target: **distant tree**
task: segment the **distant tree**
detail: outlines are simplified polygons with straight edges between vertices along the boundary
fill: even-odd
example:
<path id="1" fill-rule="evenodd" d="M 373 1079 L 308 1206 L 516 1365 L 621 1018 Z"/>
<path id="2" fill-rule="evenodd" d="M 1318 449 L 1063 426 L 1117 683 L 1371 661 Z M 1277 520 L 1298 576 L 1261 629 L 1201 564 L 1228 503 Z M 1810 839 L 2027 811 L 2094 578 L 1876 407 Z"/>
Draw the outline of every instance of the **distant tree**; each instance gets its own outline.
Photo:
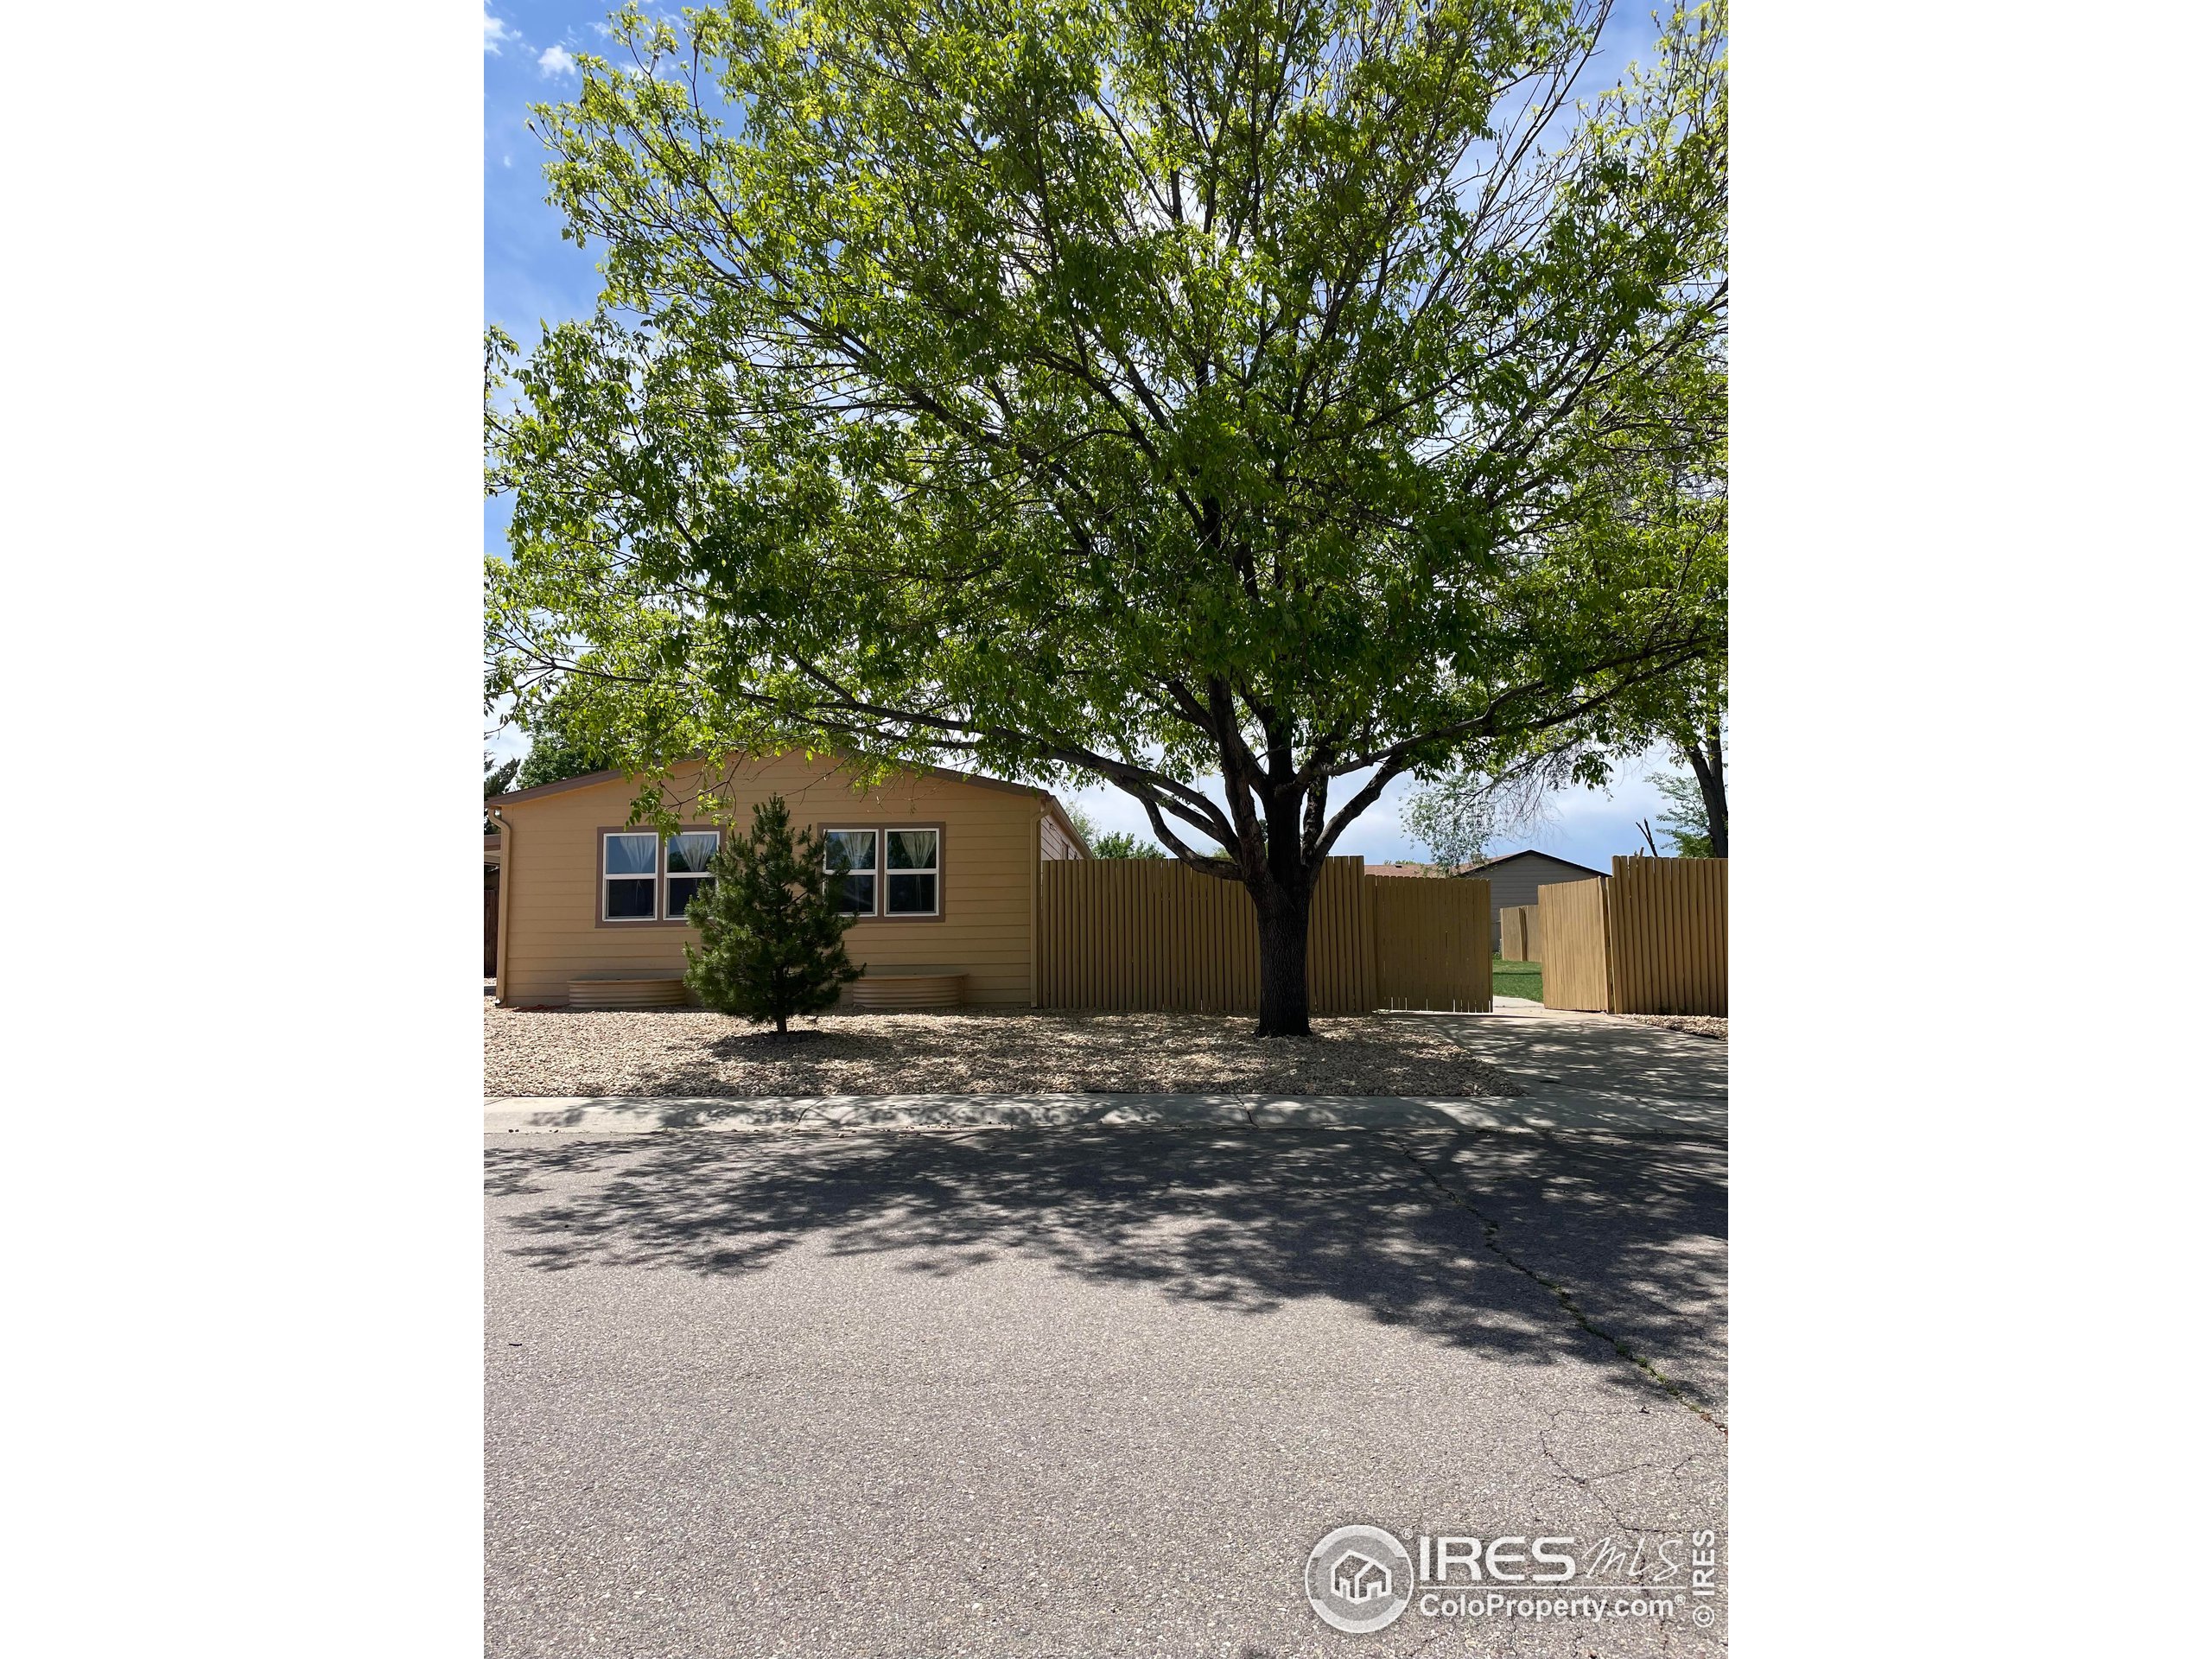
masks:
<path id="1" fill-rule="evenodd" d="M 1165 860 L 1168 855 L 1153 842 L 1126 831 L 1112 831 L 1103 835 L 1086 836 L 1098 859 L 1128 859 Z"/>
<path id="2" fill-rule="evenodd" d="M 1490 780 L 1464 771 L 1436 779 L 1410 796 L 1400 813 L 1401 824 L 1409 836 L 1428 851 L 1431 861 L 1449 869 L 1480 858 L 1495 830 L 1495 809 L 1490 791 Z"/>
<path id="3" fill-rule="evenodd" d="M 483 757 L 484 796 L 486 802 L 495 796 L 504 792 L 511 786 L 520 763 L 519 759 L 512 759 L 501 763 L 495 763 L 494 757 L 486 753 Z M 485 817 L 485 835 L 496 834 L 496 828 L 487 811 Z"/>
<path id="4" fill-rule="evenodd" d="M 1705 858 L 1726 856 L 1725 793 L 1720 794 L 1717 827 L 1712 816 L 1702 776 L 1666 772 L 1651 774 L 1650 780 L 1669 806 L 1660 817 L 1660 827 L 1669 836 L 1675 856 Z M 1715 779 L 1719 778 L 1717 747 L 1710 766 Z"/>
<path id="5" fill-rule="evenodd" d="M 523 760 L 514 783 L 515 788 L 532 788 L 611 768 L 618 763 L 610 752 L 571 739 L 558 729 L 550 728 L 531 732 L 531 747 Z"/>
<path id="6" fill-rule="evenodd" d="M 709 868 L 714 878 L 692 898 L 686 918 L 701 934 L 698 944 L 685 944 L 685 982 L 710 1008 L 758 1021 L 774 1020 L 778 1034 L 787 1034 L 790 1017 L 822 1012 L 836 1005 L 842 987 L 861 975 L 847 956 L 842 938 L 854 920 L 839 905 L 848 866 L 817 830 L 793 833 L 786 804 L 779 794 L 755 806 L 751 834 L 727 833 Z"/>
<path id="7" fill-rule="evenodd" d="M 517 789 L 535 788 L 598 772 L 623 768 L 623 759 L 613 744 L 597 735 L 592 700 L 597 688 L 578 679 L 538 690 L 535 695 L 518 698 L 507 717 L 528 737 L 530 745 L 510 787 Z"/>
<path id="8" fill-rule="evenodd" d="M 1068 816 L 1096 859 L 1164 858 L 1168 855 L 1153 843 L 1130 833 L 1122 831 L 1102 832 L 1093 817 L 1079 804 L 1067 808 Z"/>

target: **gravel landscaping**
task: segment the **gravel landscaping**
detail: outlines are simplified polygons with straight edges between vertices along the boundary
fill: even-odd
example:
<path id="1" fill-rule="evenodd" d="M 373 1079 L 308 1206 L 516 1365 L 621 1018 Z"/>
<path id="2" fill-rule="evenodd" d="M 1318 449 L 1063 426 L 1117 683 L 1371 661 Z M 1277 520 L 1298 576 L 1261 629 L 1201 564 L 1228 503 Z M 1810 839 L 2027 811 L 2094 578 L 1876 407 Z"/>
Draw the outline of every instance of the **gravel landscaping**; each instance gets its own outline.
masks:
<path id="1" fill-rule="evenodd" d="M 1630 1014 L 1618 1016 L 1635 1022 L 1703 1037 L 1726 1040 L 1727 1036 L 1727 1020 L 1725 1016 L 1657 1015 Z"/>
<path id="2" fill-rule="evenodd" d="M 1453 1042 L 1438 1025 L 1414 1015 L 1314 1019 L 1315 1039 L 1254 1039 L 1250 1016 L 974 1010 L 938 1014 L 835 1014 L 795 1025 L 791 1039 L 721 1014 L 696 1011 L 601 1013 L 503 1010 L 485 1005 L 485 1093 L 489 1096 L 728 1096 L 1105 1092 L 1510 1096 L 1522 1092 L 1506 1075 Z"/>

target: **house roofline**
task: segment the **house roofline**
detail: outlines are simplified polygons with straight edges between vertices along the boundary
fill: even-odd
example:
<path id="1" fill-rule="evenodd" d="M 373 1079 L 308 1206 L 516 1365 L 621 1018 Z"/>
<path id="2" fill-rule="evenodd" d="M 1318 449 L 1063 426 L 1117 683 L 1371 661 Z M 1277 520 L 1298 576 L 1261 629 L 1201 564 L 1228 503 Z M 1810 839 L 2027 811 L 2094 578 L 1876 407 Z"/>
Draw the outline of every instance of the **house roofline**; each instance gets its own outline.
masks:
<path id="1" fill-rule="evenodd" d="M 1042 800 L 1087 858 L 1096 857 L 1087 841 L 1056 796 L 1048 790 L 974 772 L 964 772 L 929 765 L 901 765 L 893 769 L 942 780 L 1027 796 Z M 572 790 L 595 786 L 639 776 L 615 767 L 488 798 L 486 804 L 489 809 L 530 801 Z M 704 759 L 695 755 L 676 764 Z"/>
<path id="2" fill-rule="evenodd" d="M 1583 870 L 1594 876 L 1606 876 L 1607 872 L 1596 869 L 1575 861 L 1535 849 L 1524 849 L 1520 851 L 1476 863 L 1453 874 L 1462 876 L 1480 875 L 1485 871 L 1508 862 L 1531 856 L 1543 857 L 1572 868 Z"/>
<path id="3" fill-rule="evenodd" d="M 1086 860 L 1094 860 L 1097 857 L 1084 835 L 1065 807 L 1051 791 L 1039 791 L 1050 813 L 1082 852 Z M 1017 785 L 1007 785 L 998 780 L 991 780 L 1001 787 L 1024 787 Z"/>

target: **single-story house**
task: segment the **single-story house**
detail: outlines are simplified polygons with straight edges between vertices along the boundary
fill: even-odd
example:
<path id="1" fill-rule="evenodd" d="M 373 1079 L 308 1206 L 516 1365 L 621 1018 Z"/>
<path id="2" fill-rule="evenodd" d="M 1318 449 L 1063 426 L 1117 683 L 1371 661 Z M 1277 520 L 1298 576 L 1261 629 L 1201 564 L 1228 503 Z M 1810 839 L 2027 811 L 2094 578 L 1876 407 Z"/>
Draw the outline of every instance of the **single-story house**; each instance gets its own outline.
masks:
<path id="1" fill-rule="evenodd" d="M 873 977 L 957 977 L 959 999 L 972 1004 L 1028 1006 L 1036 997 L 1036 908 L 1040 861 L 1092 855 L 1065 809 L 1048 791 L 979 775 L 928 767 L 900 772 L 866 791 L 855 791 L 842 761 L 793 752 L 773 757 L 736 756 L 677 766 L 668 781 L 668 799 L 682 804 L 708 789 L 727 803 L 717 810 L 741 833 L 750 829 L 753 806 L 773 792 L 785 798 L 795 828 L 816 828 L 834 837 L 853 866 L 845 890 L 855 922 L 845 937 L 849 955 Z M 491 798 L 501 842 L 496 997 L 502 1007 L 562 1007 L 602 1000 L 594 988 L 658 983 L 653 1001 L 675 1000 L 668 984 L 684 970 L 683 942 L 696 937 L 683 913 L 725 825 L 700 817 L 665 837 L 627 822 L 638 785 L 623 772 L 601 772 Z"/>
<path id="2" fill-rule="evenodd" d="M 1474 861 L 1453 872 L 1456 876 L 1478 876 L 1490 881 L 1491 944 L 1494 952 L 1501 942 L 1499 912 L 1502 908 L 1537 903 L 1540 886 L 1583 880 L 1608 874 L 1544 852 L 1526 849 L 1517 853 Z"/>
<path id="3" fill-rule="evenodd" d="M 1469 867 L 1462 866 L 1446 869 L 1444 866 L 1407 861 L 1367 862 L 1364 867 L 1365 874 L 1376 876 L 1419 878 L 1439 878 L 1461 873 Z"/>

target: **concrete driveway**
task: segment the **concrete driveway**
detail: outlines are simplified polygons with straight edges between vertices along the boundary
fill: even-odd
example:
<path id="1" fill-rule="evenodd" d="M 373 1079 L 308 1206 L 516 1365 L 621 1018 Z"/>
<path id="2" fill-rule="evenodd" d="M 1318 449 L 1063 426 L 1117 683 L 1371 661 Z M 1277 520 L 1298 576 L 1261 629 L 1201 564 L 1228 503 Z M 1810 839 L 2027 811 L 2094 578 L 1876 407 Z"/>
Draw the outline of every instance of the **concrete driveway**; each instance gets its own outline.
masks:
<path id="1" fill-rule="evenodd" d="M 487 1651 L 499 1655 L 966 1655 L 1622 1654 L 1715 1650 L 1725 1634 L 1725 1046 L 1615 1021 L 1459 1016 L 1452 1029 L 1526 1077 L 1526 1123 L 1303 1127 L 1211 1120 L 890 1133 L 501 1133 L 487 1137 Z M 1307 1553 L 1324 1533 L 1355 1522 L 1416 1535 L 1570 1536 L 1586 1585 L 1675 1602 L 1668 1617 L 1406 1612 L 1380 1635 L 1350 1637 L 1323 1625 L 1302 1592 Z M 1683 1558 L 1700 1529 L 1717 1534 L 1724 1594 L 1693 1599 Z"/>

